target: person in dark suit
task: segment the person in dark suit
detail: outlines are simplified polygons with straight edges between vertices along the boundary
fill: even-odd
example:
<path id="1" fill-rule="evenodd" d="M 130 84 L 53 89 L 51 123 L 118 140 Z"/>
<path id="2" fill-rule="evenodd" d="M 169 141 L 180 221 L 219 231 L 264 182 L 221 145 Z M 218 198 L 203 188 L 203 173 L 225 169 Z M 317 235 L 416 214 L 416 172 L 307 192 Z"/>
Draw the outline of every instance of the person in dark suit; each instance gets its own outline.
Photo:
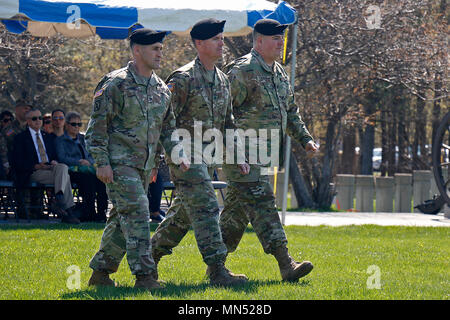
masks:
<path id="1" fill-rule="evenodd" d="M 96 177 L 96 171 L 94 167 L 94 160 L 87 150 L 85 144 L 84 135 L 79 132 L 82 126 L 81 115 L 76 112 L 72 111 L 67 113 L 65 125 L 66 130 L 63 135 L 56 138 L 55 141 L 57 156 L 60 162 L 66 164 L 69 168 L 69 174 L 72 182 L 78 186 L 79 192 L 82 199 L 82 214 L 80 218 L 81 221 L 99 221 L 106 222 L 106 213 L 108 206 L 108 198 L 105 184 Z M 96 213 L 95 202 L 97 199 L 97 211 Z"/>
<path id="2" fill-rule="evenodd" d="M 41 134 L 42 120 L 41 110 L 33 108 L 26 113 L 27 129 L 14 137 L 13 160 L 13 168 L 16 178 L 16 184 L 19 188 L 24 186 L 30 181 L 46 184 L 53 184 L 56 201 L 52 207 L 52 211 L 57 214 L 61 218 L 63 222 L 72 223 L 80 223 L 72 214 L 72 208 L 74 204 L 70 178 L 67 165 L 58 162 L 53 138 L 49 135 Z"/>

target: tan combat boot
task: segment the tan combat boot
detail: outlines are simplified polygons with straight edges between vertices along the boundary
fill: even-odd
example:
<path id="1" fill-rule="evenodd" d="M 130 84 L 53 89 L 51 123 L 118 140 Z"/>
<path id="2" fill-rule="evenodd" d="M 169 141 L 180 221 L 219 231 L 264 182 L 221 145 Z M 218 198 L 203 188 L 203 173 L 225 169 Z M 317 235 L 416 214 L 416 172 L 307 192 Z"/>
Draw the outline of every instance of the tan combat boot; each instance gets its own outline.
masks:
<path id="1" fill-rule="evenodd" d="M 154 274 L 152 273 L 153 274 L 142 275 L 138 275 L 137 274 L 134 288 L 150 290 L 158 289 L 162 289 L 164 287 L 154 278 Z"/>
<path id="2" fill-rule="evenodd" d="M 160 261 L 163 255 L 160 254 L 154 251 L 152 251 L 152 257 L 155 263 L 155 264 L 157 268 L 158 264 Z"/>
<path id="3" fill-rule="evenodd" d="M 209 278 L 212 285 L 225 286 L 240 285 L 245 283 L 249 280 L 245 275 L 241 274 L 234 274 L 228 270 L 225 266 L 223 262 L 221 262 L 216 264 L 208 266 L 206 273 Z"/>
<path id="4" fill-rule="evenodd" d="M 109 274 L 106 272 L 94 270 L 88 282 L 88 286 L 111 286 L 116 287 L 117 285 L 113 280 L 109 278 Z"/>
<path id="5" fill-rule="evenodd" d="M 283 246 L 279 246 L 273 254 L 277 260 L 279 265 L 280 271 L 283 281 L 296 281 L 300 278 L 305 276 L 310 273 L 313 268 L 313 264 L 309 261 L 297 262 L 289 255 L 287 247 Z"/>
<path id="6" fill-rule="evenodd" d="M 159 253 L 152 252 L 152 256 L 155 263 L 155 270 L 152 272 L 153 278 L 157 280 L 157 282 L 161 284 L 161 285 L 165 285 L 167 283 L 163 280 L 159 280 L 158 267 L 159 262 L 163 255 L 157 254 Z"/>

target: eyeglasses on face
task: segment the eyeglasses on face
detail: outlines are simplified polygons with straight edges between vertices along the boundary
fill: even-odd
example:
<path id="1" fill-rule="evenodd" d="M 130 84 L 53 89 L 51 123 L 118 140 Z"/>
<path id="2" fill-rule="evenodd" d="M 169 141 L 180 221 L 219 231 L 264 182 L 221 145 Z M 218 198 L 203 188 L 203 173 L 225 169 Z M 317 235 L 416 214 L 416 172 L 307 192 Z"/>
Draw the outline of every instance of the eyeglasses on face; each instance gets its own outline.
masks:
<path id="1" fill-rule="evenodd" d="M 42 120 L 43 119 L 42 116 L 38 116 L 30 118 L 32 121 Z"/>
<path id="2" fill-rule="evenodd" d="M 44 124 L 51 124 L 51 120 L 44 120 Z"/>
<path id="3" fill-rule="evenodd" d="M 9 122 L 13 119 L 9 118 L 4 118 L 3 121 L 5 123 Z"/>
<path id="4" fill-rule="evenodd" d="M 70 122 L 69 124 L 74 127 L 78 127 L 76 126 L 81 127 L 82 125 L 82 123 Z"/>
<path id="5" fill-rule="evenodd" d="M 66 119 L 62 116 L 53 116 L 52 119 L 55 120 L 63 120 Z"/>

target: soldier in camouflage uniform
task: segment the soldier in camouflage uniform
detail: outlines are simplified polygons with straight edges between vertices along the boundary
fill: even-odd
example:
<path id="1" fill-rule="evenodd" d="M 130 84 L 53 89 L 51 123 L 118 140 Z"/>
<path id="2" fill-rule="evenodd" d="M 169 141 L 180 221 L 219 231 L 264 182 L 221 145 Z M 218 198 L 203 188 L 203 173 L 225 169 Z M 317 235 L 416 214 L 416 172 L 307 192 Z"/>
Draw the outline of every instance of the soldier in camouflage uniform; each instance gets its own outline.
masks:
<path id="1" fill-rule="evenodd" d="M 0 137 L 0 158 L 5 171 L 5 173 L 9 173 L 10 167 L 9 160 L 12 152 L 14 137 L 19 133 L 26 129 L 27 123 L 25 115 L 31 108 L 31 106 L 23 101 L 17 101 L 15 108 L 15 119 L 3 128 Z"/>
<path id="2" fill-rule="evenodd" d="M 24 101 L 20 100 L 16 102 L 15 109 L 15 119 L 3 128 L 0 137 L 0 159 L 3 166 L 5 177 L 8 179 L 14 179 L 15 178 L 11 169 L 12 164 L 11 162 L 14 145 L 13 142 L 16 135 L 25 130 L 27 126 L 26 114 L 32 107 Z M 17 191 L 23 194 L 19 198 L 25 201 L 18 201 L 17 206 L 18 204 L 17 213 L 20 218 L 25 218 L 26 214 L 25 203 L 32 204 L 39 199 L 39 190 L 19 189 Z M 30 218 L 40 218 L 40 209 L 32 209 Z"/>
<path id="3" fill-rule="evenodd" d="M 170 254 L 192 226 L 199 250 L 208 269 L 206 269 L 212 285 L 231 285 L 245 282 L 247 278 L 243 275 L 235 275 L 225 268 L 226 247 L 223 242 L 219 226 L 219 209 L 217 199 L 211 181 L 213 166 L 208 167 L 206 163 L 193 163 L 188 171 L 184 173 L 177 168 L 172 161 L 168 161 L 176 192 L 176 197 L 168 211 L 165 219 L 157 228 L 152 238 L 153 257 L 157 263 L 162 256 Z M 192 29 L 191 36 L 199 56 L 193 61 L 172 73 L 168 78 L 167 83 L 172 92 L 172 101 L 178 129 L 186 129 L 193 138 L 195 134 L 194 122 L 199 121 L 202 125 L 202 138 L 205 130 L 215 128 L 223 132 L 225 128 L 233 128 L 230 88 L 228 79 L 214 64 L 222 57 L 223 38 L 222 34 L 225 22 L 212 19 L 205 19 L 196 23 Z M 196 156 L 202 157 L 203 151 L 211 141 L 204 141 L 200 150 L 190 149 L 195 161 Z M 240 173 L 247 173 L 248 165 L 244 163 L 236 167 Z"/>
<path id="4" fill-rule="evenodd" d="M 97 165 L 97 177 L 106 184 L 108 196 L 113 205 L 102 238 L 100 248 L 90 262 L 93 272 L 88 285 L 101 285 L 114 286 L 115 284 L 109 277 L 110 273 L 116 272 L 126 252 L 131 273 L 136 276 L 135 287 L 149 289 L 161 288 L 160 284 L 157 280 L 156 266 L 152 257 L 151 251 L 147 189 L 151 178 L 150 173 L 156 166 L 156 150 L 159 139 L 168 152 L 176 145 L 171 140 L 171 135 L 176 125 L 170 105 L 170 92 L 165 83 L 152 71 L 160 66 L 161 58 L 162 42 L 166 32 L 156 32 L 149 29 L 139 29 L 130 34 L 130 43 L 133 59 L 125 68 L 111 72 L 102 79 L 95 90 L 93 110 L 86 134 L 86 144 Z M 183 170 L 189 167 L 183 163 Z"/>
<path id="5" fill-rule="evenodd" d="M 9 172 L 9 168 L 10 164 L 9 163 L 8 156 L 7 143 L 6 138 L 2 132 L 0 134 L 0 153 L 1 169 L 1 173 L 2 179 L 6 179 Z"/>
<path id="6" fill-rule="evenodd" d="M 294 100 L 294 95 L 289 84 L 288 76 L 280 64 L 275 61 L 280 55 L 283 44 L 283 35 L 286 25 L 281 25 L 275 20 L 266 19 L 258 21 L 255 25 L 253 36 L 254 45 L 252 50 L 249 54 L 239 58 L 226 67 L 231 84 L 233 100 L 233 112 L 236 126 L 244 130 L 255 129 L 279 130 L 279 147 L 284 146 L 283 139 L 286 132 L 300 142 L 307 151 L 316 152 L 318 148 L 299 115 Z M 227 176 L 228 188 L 223 210 L 220 217 L 220 224 L 224 241 L 229 252 L 235 251 L 250 221 L 266 253 L 274 255 L 278 262 L 283 280 L 293 281 L 309 273 L 313 267 L 311 263 L 307 261 L 300 263 L 295 262 L 289 254 L 286 246 L 287 240 L 276 208 L 274 195 L 267 174 L 261 174 L 265 166 L 258 162 L 250 165 L 250 174 L 246 176 L 241 176 L 234 166 L 226 165 L 222 168 Z M 267 149 L 269 154 L 276 152 L 285 153 L 276 149 L 269 139 Z"/>

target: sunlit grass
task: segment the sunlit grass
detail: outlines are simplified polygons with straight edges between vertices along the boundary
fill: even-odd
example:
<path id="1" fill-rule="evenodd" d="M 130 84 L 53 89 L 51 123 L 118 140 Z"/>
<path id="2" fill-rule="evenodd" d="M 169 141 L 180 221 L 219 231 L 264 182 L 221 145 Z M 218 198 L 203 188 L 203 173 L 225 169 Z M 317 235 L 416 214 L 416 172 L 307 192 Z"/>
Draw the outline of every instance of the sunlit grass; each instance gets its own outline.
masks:
<path id="1" fill-rule="evenodd" d="M 118 271 L 112 278 L 120 284 L 120 288 L 91 288 L 86 285 L 91 272 L 89 261 L 98 249 L 102 232 L 102 224 L 86 223 L 74 227 L 65 224 L 0 226 L 0 299 L 194 299 L 203 300 L 226 299 L 256 300 L 337 299 L 450 299 L 450 277 L 449 273 L 450 247 L 448 243 L 450 228 L 414 227 L 387 227 L 368 225 L 362 226 L 328 227 L 290 226 L 286 228 L 291 254 L 298 260 L 310 260 L 316 265 L 311 274 L 296 283 L 283 283 L 281 279 L 276 261 L 273 257 L 264 253 L 252 229 L 248 229 L 237 251 L 228 257 L 227 267 L 234 272 L 244 273 L 251 279 L 247 285 L 233 288 L 219 288 L 210 286 L 205 274 L 205 267 L 198 250 L 191 230 L 171 255 L 161 259 L 159 270 L 160 278 L 167 282 L 165 289 L 151 293 L 133 290 L 134 279 L 130 272 L 125 258 Z M 80 288 L 72 288 L 76 267 L 80 270 Z M 375 274 L 369 266 L 374 266 L 379 272 L 379 277 L 374 279 Z M 378 282 L 380 289 L 373 288 Z"/>

